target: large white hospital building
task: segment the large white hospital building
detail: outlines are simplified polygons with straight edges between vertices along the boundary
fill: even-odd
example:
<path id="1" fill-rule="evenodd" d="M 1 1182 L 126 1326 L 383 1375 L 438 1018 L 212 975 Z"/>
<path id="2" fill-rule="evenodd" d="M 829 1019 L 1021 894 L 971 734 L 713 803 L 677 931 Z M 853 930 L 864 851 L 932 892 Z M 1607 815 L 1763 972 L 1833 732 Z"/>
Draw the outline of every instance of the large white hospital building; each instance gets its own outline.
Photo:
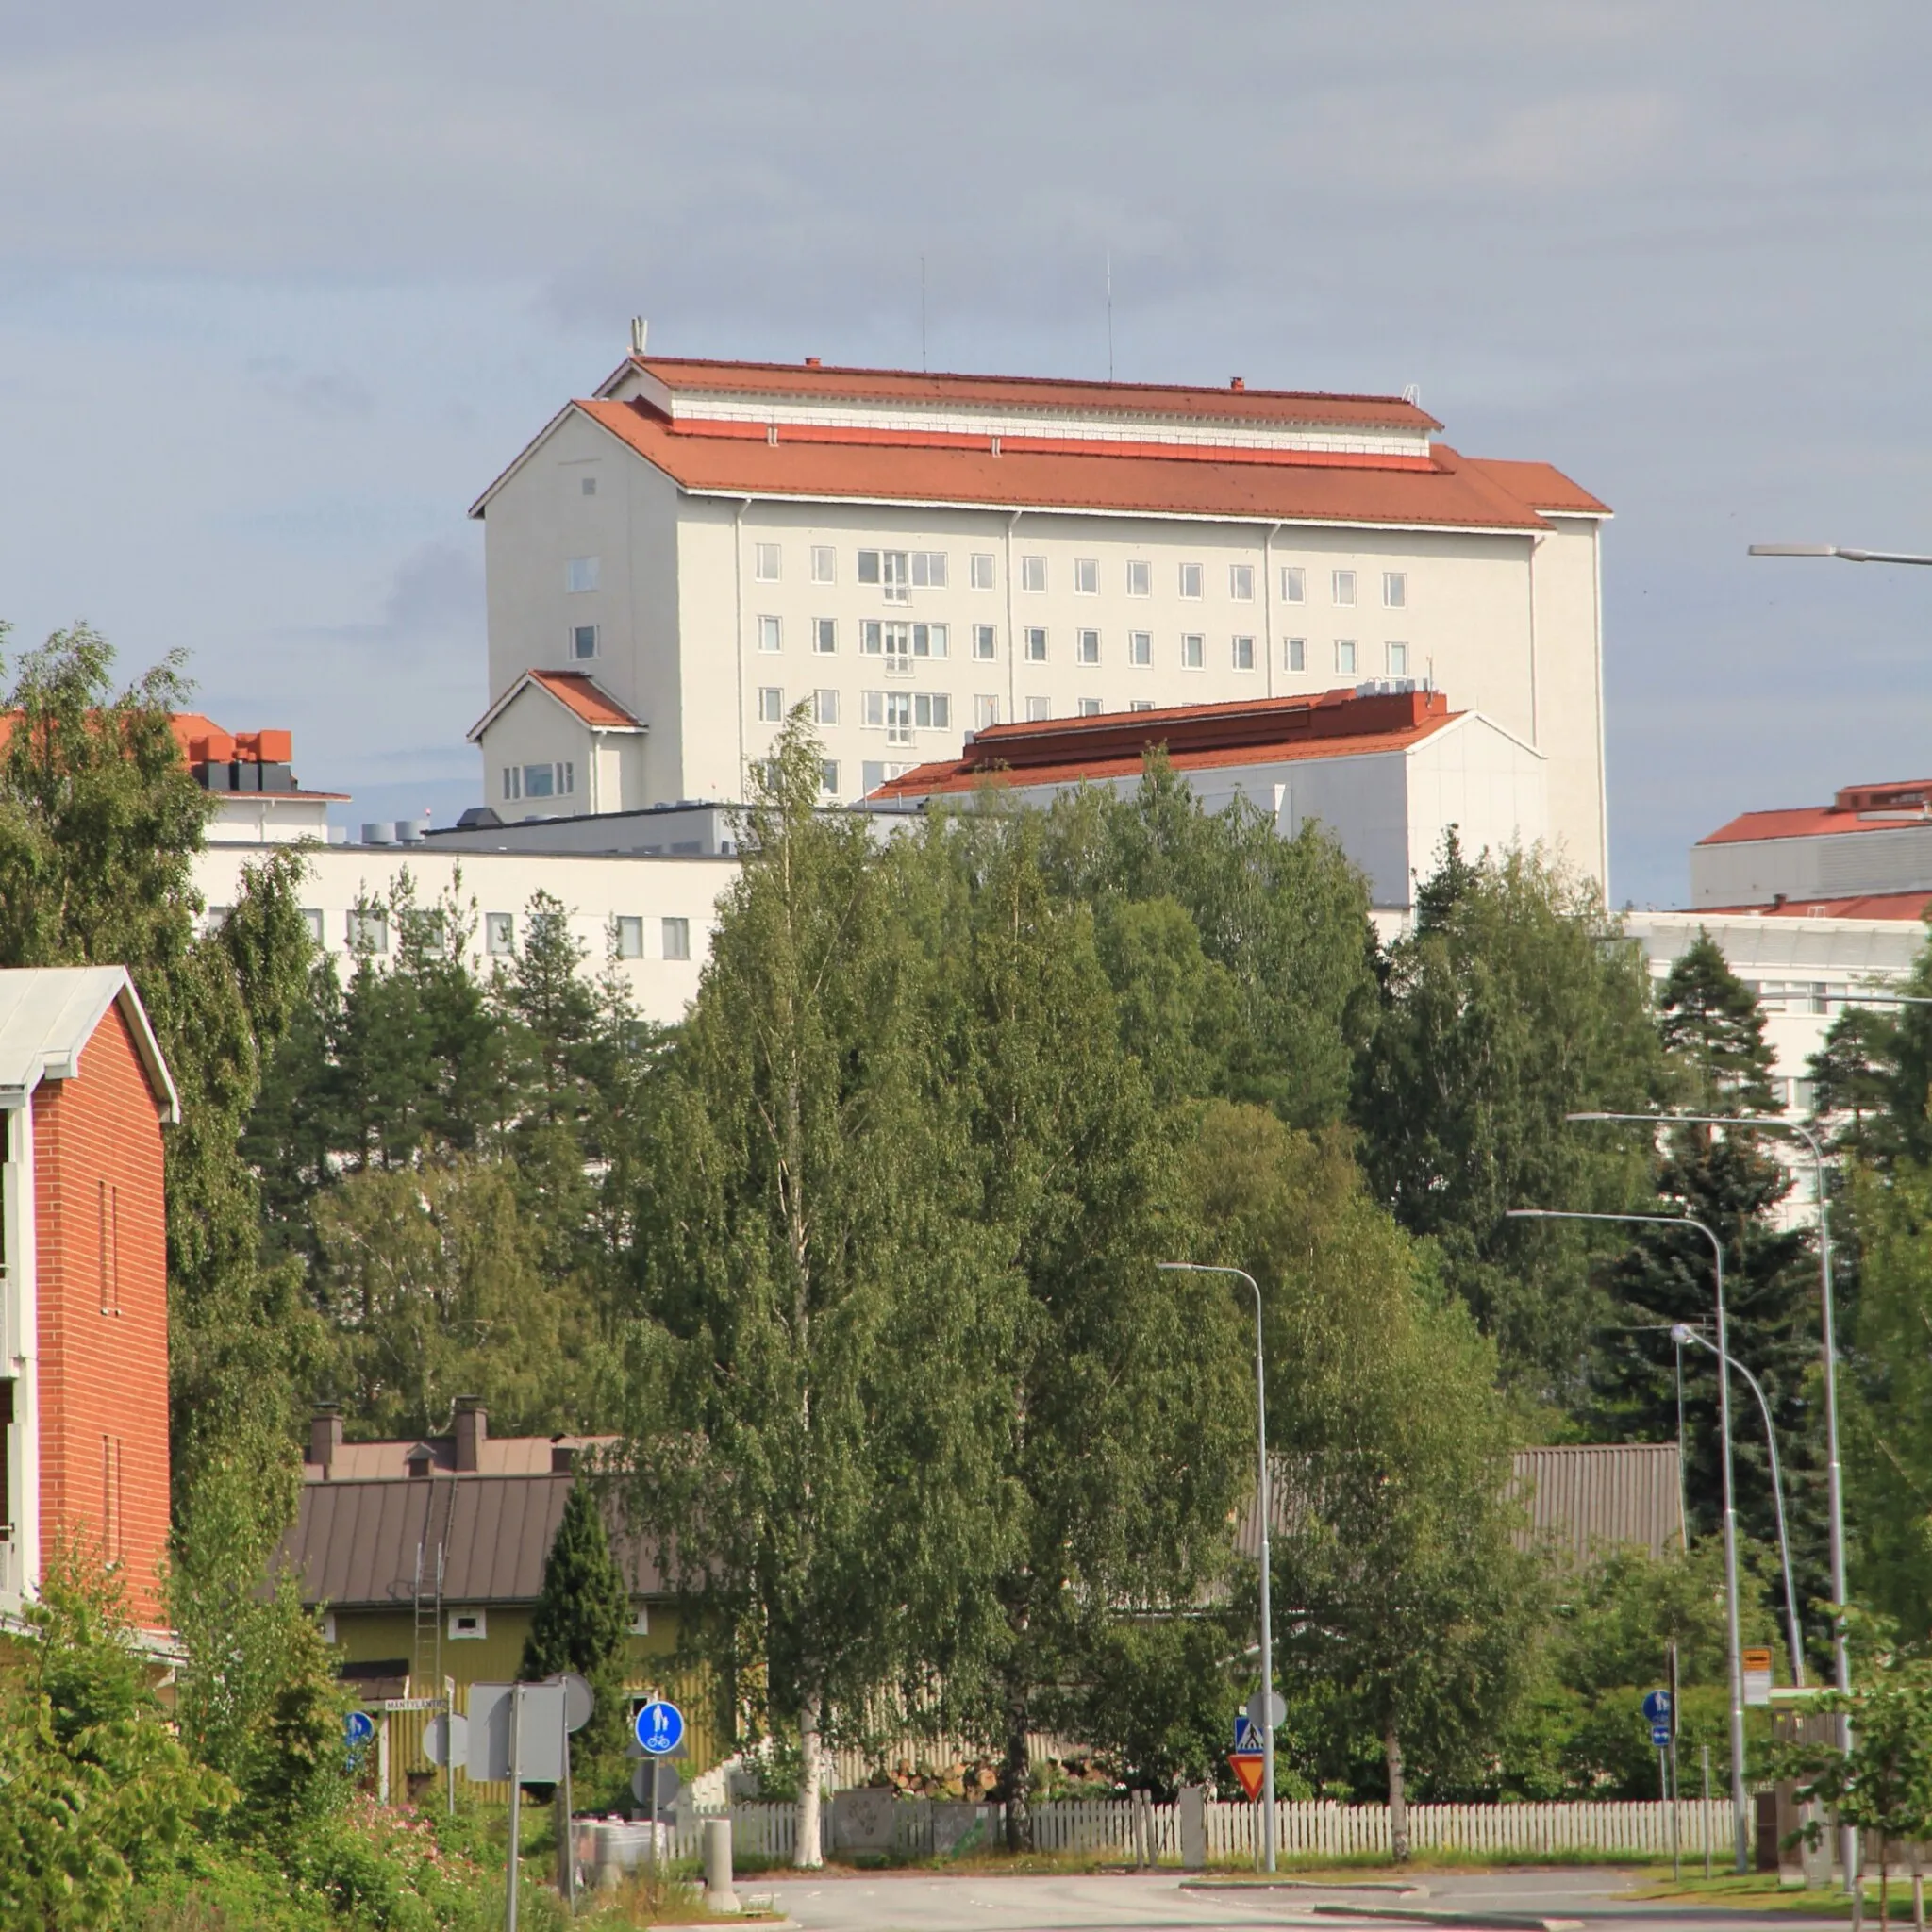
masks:
<path id="1" fill-rule="evenodd" d="M 807 705 L 824 745 L 827 799 L 853 800 L 921 764 L 958 756 L 968 733 L 992 725 L 1299 696 L 1388 679 L 1439 690 L 1524 747 L 1546 775 L 1547 823 L 1524 827 L 1601 882 L 1607 874 L 1599 581 L 1604 504 L 1548 464 L 1467 458 L 1436 438 L 1441 425 L 1410 399 L 974 376 L 667 358 L 635 353 L 590 397 L 565 405 L 473 506 L 485 524 L 491 705 L 476 727 L 488 803 L 502 820 L 635 810 L 685 799 L 736 799 L 789 711 Z"/>

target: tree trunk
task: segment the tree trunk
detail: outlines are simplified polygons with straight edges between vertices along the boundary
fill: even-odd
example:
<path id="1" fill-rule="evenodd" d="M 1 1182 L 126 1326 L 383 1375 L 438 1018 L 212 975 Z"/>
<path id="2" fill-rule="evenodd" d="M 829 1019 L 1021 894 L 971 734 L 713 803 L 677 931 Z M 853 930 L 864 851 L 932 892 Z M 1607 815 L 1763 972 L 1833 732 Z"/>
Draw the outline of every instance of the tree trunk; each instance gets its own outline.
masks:
<path id="1" fill-rule="evenodd" d="M 821 1734 L 822 1698 L 816 1690 L 807 1697 L 800 1711 L 801 1779 L 799 1788 L 794 1866 L 805 1870 L 822 1867 L 821 1821 L 823 1757 Z"/>
<path id="2" fill-rule="evenodd" d="M 1397 1727 L 1391 1720 L 1385 1731 L 1385 1753 L 1387 1765 L 1391 1854 L 1396 1862 L 1406 1862 L 1410 1852 L 1403 1756 Z"/>
<path id="3" fill-rule="evenodd" d="M 1007 1792 L 1006 1831 L 1008 1850 L 1013 1853 L 1029 1852 L 1034 1848 L 1029 1799 L 1030 1764 L 1025 1712 L 1017 1710 L 1009 1715 L 1008 1743 L 1003 1767 L 1003 1779 Z"/>

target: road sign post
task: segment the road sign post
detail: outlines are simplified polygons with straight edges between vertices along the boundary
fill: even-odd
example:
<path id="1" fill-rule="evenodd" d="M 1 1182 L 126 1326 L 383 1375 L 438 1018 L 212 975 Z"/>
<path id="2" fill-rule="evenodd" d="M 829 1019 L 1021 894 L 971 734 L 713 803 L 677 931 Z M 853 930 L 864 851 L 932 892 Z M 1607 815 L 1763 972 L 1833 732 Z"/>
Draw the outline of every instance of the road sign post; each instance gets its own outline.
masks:
<path id="1" fill-rule="evenodd" d="M 659 1829 L 658 1768 L 661 1760 L 676 1753 L 682 1745 L 686 1727 L 683 1714 L 675 1704 L 654 1697 L 638 1710 L 633 1722 L 633 1735 L 647 1759 L 651 1774 L 649 1805 L 651 1861 L 654 1884 L 658 1875 Z"/>
<path id="2" fill-rule="evenodd" d="M 1670 1721 L 1670 1798 L 1674 1883 L 1681 1880 L 1680 1811 L 1681 1793 L 1677 1745 L 1678 1734 L 1678 1648 L 1674 1641 L 1667 1645 L 1668 1685 L 1671 1703 Z"/>

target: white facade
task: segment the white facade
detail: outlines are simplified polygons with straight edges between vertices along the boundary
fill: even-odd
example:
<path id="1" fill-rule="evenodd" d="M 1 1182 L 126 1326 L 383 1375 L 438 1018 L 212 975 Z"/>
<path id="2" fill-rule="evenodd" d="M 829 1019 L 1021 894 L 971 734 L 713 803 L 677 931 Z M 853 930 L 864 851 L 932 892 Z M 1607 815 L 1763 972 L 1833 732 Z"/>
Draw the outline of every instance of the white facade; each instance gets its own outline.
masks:
<path id="1" fill-rule="evenodd" d="M 1351 751 L 1345 739 L 1331 740 L 1319 756 L 1287 754 L 1261 746 L 1241 762 L 1199 762 L 1183 751 L 1172 754 L 1173 768 L 1211 812 L 1241 799 L 1271 815 L 1281 837 L 1291 838 L 1309 823 L 1323 824 L 1367 879 L 1373 908 L 1380 914 L 1405 914 L 1413 905 L 1415 883 L 1431 873 L 1451 825 L 1468 855 L 1534 846 L 1543 840 L 1547 824 L 1547 759 L 1484 718 L 1464 713 L 1398 747 Z M 1142 774 L 1136 768 L 1106 777 L 1028 783 L 1021 770 L 1002 791 L 1030 805 L 1043 807 L 1070 784 L 1098 784 L 1124 796 L 1139 790 Z M 1383 919 L 1377 925 L 1393 938 L 1404 921 Z M 954 790 L 952 802 L 968 804 L 971 793 Z"/>
<path id="2" fill-rule="evenodd" d="M 1793 904 L 1932 889 L 1932 821 L 1917 819 L 1890 824 L 1857 822 L 1789 836 L 1704 842 L 1691 847 L 1690 859 L 1692 907 L 1767 906 L 1779 899 Z"/>
<path id="3" fill-rule="evenodd" d="M 1430 419 L 1393 399 L 1324 399 L 1181 391 L 1123 403 L 1106 385 L 1041 385 L 1044 401 L 978 378 L 933 378 L 931 394 L 865 392 L 868 373 L 795 371 L 780 394 L 763 371 L 634 361 L 593 401 L 564 409 L 484 496 L 491 702 L 532 668 L 585 672 L 649 732 L 604 810 L 744 794 L 747 766 L 766 755 L 786 713 L 804 704 L 826 750 L 826 796 L 849 801 L 918 763 L 953 755 L 984 724 L 1318 692 L 1362 678 L 1424 679 L 1544 758 L 1549 837 L 1573 865 L 1602 881 L 1606 867 L 1601 711 L 1600 505 L 1541 465 L 1480 465 L 1429 441 Z M 486 799 L 507 818 L 506 772 L 558 754 L 518 706 L 483 734 Z M 1320 420 L 1330 406 L 1391 419 L 1339 426 Z M 1036 481 L 1055 501 L 1018 501 Z"/>
<path id="4" fill-rule="evenodd" d="M 1625 928 L 1642 949 L 1654 978 L 1660 982 L 1704 930 L 1718 943 L 1734 972 L 1756 991 L 1766 1016 L 1766 1038 L 1775 1056 L 1774 1075 L 1784 1109 L 1795 1118 L 1808 1118 L 1812 1108 L 1808 1068 L 1835 1020 L 1863 993 L 1893 991 L 1909 974 L 1926 941 L 1925 927 L 1913 919 L 1816 918 L 1775 914 L 1647 911 L 1625 914 Z"/>
<path id="5" fill-rule="evenodd" d="M 602 970 L 612 940 L 640 1013 L 659 1024 L 678 1023 L 695 993 L 715 922 L 717 900 L 737 874 L 734 858 L 441 851 L 418 846 L 325 845 L 305 849 L 308 876 L 300 901 L 315 939 L 336 960 L 345 980 L 356 961 L 351 935 L 359 929 L 374 945 L 378 959 L 392 954 L 397 935 L 357 921 L 362 907 L 386 898 L 406 872 L 422 908 L 453 894 L 463 923 L 474 927 L 467 945 L 478 972 L 509 965 L 525 934 L 529 903 L 541 890 L 565 907 L 571 934 L 587 950 L 587 971 Z M 194 883 L 215 919 L 240 898 L 242 867 L 264 857 L 264 847 L 211 845 L 194 860 Z"/>

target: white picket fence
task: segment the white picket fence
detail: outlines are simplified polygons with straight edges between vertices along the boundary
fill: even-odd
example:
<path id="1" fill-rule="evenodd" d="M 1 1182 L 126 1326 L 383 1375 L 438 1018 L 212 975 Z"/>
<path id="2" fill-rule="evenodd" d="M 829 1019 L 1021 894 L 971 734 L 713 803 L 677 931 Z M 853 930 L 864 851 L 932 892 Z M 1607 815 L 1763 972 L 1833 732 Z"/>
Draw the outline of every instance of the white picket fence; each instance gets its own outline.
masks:
<path id="1" fill-rule="evenodd" d="M 1672 1851 L 1672 1806 L 1652 1801 L 1411 1805 L 1407 1810 L 1411 1848 L 1417 1853 L 1457 1852 L 1485 1857 L 1531 1858 L 1547 1855 L 1666 1856 Z M 1097 1852 L 1138 1862 L 1146 1846 L 1157 1862 L 1177 1864 L 1181 1858 L 1180 1807 L 1125 1801 L 1067 1801 L 1032 1807 L 1034 1846 L 1041 1852 Z M 1276 1807 L 1277 1849 L 1283 1857 L 1390 1855 L 1389 1807 L 1281 1800 Z M 730 1816 L 736 1855 L 741 1860 L 790 1862 L 795 1848 L 796 1807 L 788 1803 L 745 1803 L 704 1813 L 680 1806 L 676 1824 L 666 1828 L 664 1853 L 676 1858 L 699 1857 L 703 1821 L 708 1817 Z M 1259 1805 L 1209 1802 L 1204 1807 L 1208 1858 L 1214 1862 L 1244 1862 L 1255 1858 L 1262 1831 Z M 1675 1806 L 1677 1844 L 1686 1857 L 1732 1846 L 1733 1812 L 1729 1800 L 1686 1800 Z M 895 1804 L 895 1849 L 901 1857 L 932 1856 L 934 1807 L 909 1798 Z M 1004 1843 L 1004 1806 L 981 1807 L 994 1844 Z M 821 1812 L 822 1850 L 833 1856 L 833 1808 L 828 1799 Z"/>

